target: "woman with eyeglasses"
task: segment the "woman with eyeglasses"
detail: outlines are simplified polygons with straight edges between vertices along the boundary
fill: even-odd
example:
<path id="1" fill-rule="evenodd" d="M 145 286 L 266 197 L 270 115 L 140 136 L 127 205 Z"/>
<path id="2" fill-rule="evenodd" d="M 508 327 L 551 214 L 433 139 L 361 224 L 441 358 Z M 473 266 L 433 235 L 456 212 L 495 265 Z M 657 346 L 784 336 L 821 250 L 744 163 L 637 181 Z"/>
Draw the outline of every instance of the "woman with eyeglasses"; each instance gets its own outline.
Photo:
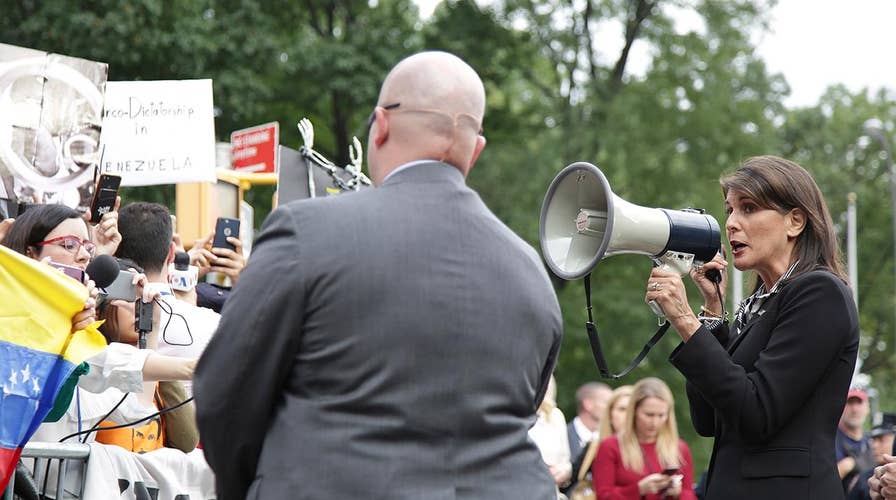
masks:
<path id="1" fill-rule="evenodd" d="M 155 408 L 145 406 L 134 398 L 123 398 L 125 393 L 144 391 L 144 382 L 191 379 L 196 361 L 162 355 L 148 349 L 138 349 L 132 345 L 116 342 L 109 345 L 100 353 L 89 359 L 76 371 L 77 385 L 72 392 L 60 393 L 49 416 L 32 437 L 33 441 L 55 442 L 74 433 L 86 431 L 98 424 L 104 417 L 123 422 L 133 422 L 153 414 Z M 96 251 L 96 246 L 90 238 L 91 231 L 81 213 L 64 205 L 49 204 L 32 206 L 11 224 L 1 242 L 4 246 L 37 260 L 74 267 L 84 271 Z M 91 293 L 83 309 L 72 318 L 72 331 L 82 329 L 96 321 L 97 289 L 86 274 L 83 282 Z M 67 490 L 75 494 L 81 486 L 76 473 L 67 476 Z M 72 438 L 92 442 L 96 439 L 93 433 Z M 55 475 L 55 468 L 51 468 L 51 475 Z"/>
<path id="2" fill-rule="evenodd" d="M 96 249 L 90 238 L 91 231 L 79 212 L 64 205 L 51 204 L 33 206 L 18 217 L 3 239 L 2 244 L 15 251 L 42 262 L 60 264 L 85 270 Z M 72 331 L 81 330 L 96 321 L 96 299 L 98 291 L 90 277 L 85 277 L 84 284 L 91 293 L 82 310 L 72 318 Z"/>

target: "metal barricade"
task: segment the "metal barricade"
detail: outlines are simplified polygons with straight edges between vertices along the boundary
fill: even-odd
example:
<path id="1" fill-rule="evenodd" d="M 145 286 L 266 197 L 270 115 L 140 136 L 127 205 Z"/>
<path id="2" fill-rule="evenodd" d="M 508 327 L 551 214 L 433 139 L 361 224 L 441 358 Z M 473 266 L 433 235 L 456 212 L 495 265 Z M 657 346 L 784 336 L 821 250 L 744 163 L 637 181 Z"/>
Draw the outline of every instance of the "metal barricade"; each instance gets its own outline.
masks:
<path id="1" fill-rule="evenodd" d="M 69 469 L 69 462 L 75 462 L 81 469 L 81 482 L 78 495 L 84 490 L 84 482 L 86 478 L 86 467 L 90 452 L 90 445 L 79 443 L 30 442 L 25 445 L 21 456 L 23 460 L 32 459 L 33 461 L 31 469 L 36 483 L 40 489 L 39 493 L 43 495 L 47 493 L 42 486 L 50 469 L 49 465 L 54 460 L 58 460 L 55 492 L 58 499 L 64 498 L 66 475 Z M 2 500 L 12 500 L 13 496 L 15 479 L 14 475 Z M 63 492 L 62 496 L 58 492 Z"/>

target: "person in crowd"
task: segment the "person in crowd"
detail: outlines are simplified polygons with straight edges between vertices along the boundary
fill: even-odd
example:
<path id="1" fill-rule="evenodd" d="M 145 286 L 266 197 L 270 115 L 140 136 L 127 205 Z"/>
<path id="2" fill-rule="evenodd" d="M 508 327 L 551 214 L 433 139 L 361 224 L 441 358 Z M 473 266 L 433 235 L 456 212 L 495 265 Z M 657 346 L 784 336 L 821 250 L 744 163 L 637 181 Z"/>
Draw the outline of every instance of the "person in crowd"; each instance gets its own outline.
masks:
<path id="1" fill-rule="evenodd" d="M 896 444 L 895 442 L 892 451 L 888 454 L 884 454 L 882 458 L 882 465 L 876 466 L 867 482 L 871 498 L 874 500 L 896 499 Z"/>
<path id="2" fill-rule="evenodd" d="M 7 232 L 1 244 L 13 250 L 38 260 L 72 266 L 85 271 L 95 248 L 89 237 L 90 230 L 80 213 L 64 205 L 51 204 L 34 206 L 20 216 Z M 90 400 L 97 399 L 97 408 L 104 404 L 98 398 L 111 387 L 121 391 L 142 392 L 144 381 L 189 379 L 192 375 L 196 360 L 187 362 L 158 354 L 148 350 L 142 351 L 125 344 L 110 345 L 101 353 L 87 360 L 88 371 L 78 379 L 78 386 L 84 389 L 79 396 L 83 396 L 81 403 L 82 410 L 90 405 Z M 96 289 L 88 277 L 87 286 L 92 291 L 84 309 L 73 318 L 73 331 L 82 329 L 96 321 Z M 72 418 L 54 432 L 55 440 L 69 431 L 77 431 L 91 425 L 89 415 L 70 408 Z M 113 400 L 105 411 L 115 405 Z"/>
<path id="3" fill-rule="evenodd" d="M 176 448 L 188 453 L 196 447 L 198 440 L 198 430 L 195 424 L 195 413 L 191 405 L 170 411 L 138 426 L 115 429 L 99 430 L 96 435 L 96 442 L 118 445 L 130 451 L 142 453 L 165 447 Z M 138 346 L 138 335 L 134 326 L 136 321 L 134 302 L 125 300 L 105 300 L 99 307 L 99 317 L 105 321 L 99 329 L 109 343 L 123 343 Z M 128 396 L 136 399 L 136 403 L 148 409 L 150 413 L 177 405 L 188 398 L 181 382 L 176 380 L 170 381 L 144 382 L 144 392 Z M 120 270 L 139 273 L 143 271 L 138 265 L 126 259 L 118 259 Z M 146 345 L 147 349 L 158 349 L 159 328 L 155 328 L 148 334 Z M 108 417 L 100 426 L 110 427 L 125 423 Z"/>
<path id="4" fill-rule="evenodd" d="M 158 203 L 133 202 L 120 209 L 118 220 L 122 239 L 117 252 L 118 258 L 129 259 L 144 270 L 150 287 L 159 291 L 161 296 L 157 307 L 161 310 L 159 319 L 160 329 L 158 352 L 166 355 L 189 359 L 199 358 L 217 328 L 220 317 L 218 313 L 178 299 L 173 295 L 168 279 L 169 264 L 173 262 L 176 248 L 173 239 L 172 221 L 168 209 Z M 188 397 L 192 395 L 192 380 L 183 382 Z"/>
<path id="5" fill-rule="evenodd" d="M 576 392 L 577 416 L 567 425 L 567 430 L 571 456 L 571 469 L 575 477 L 582 466 L 590 442 L 598 440 L 600 436 L 599 431 L 601 418 L 612 390 L 607 384 L 600 382 L 589 382 L 580 386 Z M 571 481 L 561 489 L 567 496 L 573 486 Z"/>
<path id="6" fill-rule="evenodd" d="M 888 413 L 884 413 L 881 422 L 872 427 L 870 434 L 870 447 L 874 460 L 874 465 L 877 466 L 886 464 L 885 455 L 889 454 L 892 450 L 894 445 L 894 436 L 896 436 L 896 414 Z M 854 487 L 850 491 L 847 495 L 847 500 L 867 500 L 871 498 L 869 486 L 869 480 L 875 471 L 873 467 L 862 472 L 859 476 Z"/>
<path id="7" fill-rule="evenodd" d="M 36 205 L 20 216 L 14 224 L 10 221 L 6 227 L 6 233 L 1 243 L 14 251 L 45 263 L 54 263 L 71 266 L 84 271 L 95 252 L 95 245 L 91 240 L 91 230 L 79 212 L 64 205 Z M 96 321 L 96 299 L 98 291 L 89 276 L 85 276 L 84 283 L 90 293 L 83 310 L 74 316 L 72 331 L 81 330 Z"/>
<path id="8" fill-rule="evenodd" d="M 609 398 L 604 405 L 600 418 L 597 432 L 589 445 L 585 447 L 579 459 L 573 463 L 573 470 L 574 477 L 582 477 L 582 469 L 585 469 L 583 480 L 592 481 L 591 466 L 599 444 L 599 440 L 618 433 L 623 428 L 629 400 L 633 387 L 632 385 L 623 385 L 611 391 Z M 570 496 L 575 484 L 573 484 L 563 492 Z M 592 462 L 587 461 L 588 456 L 592 457 Z M 587 451 L 592 447 L 596 448 L 592 451 Z"/>
<path id="9" fill-rule="evenodd" d="M 570 449 L 566 427 L 565 416 L 556 404 L 556 381 L 552 375 L 543 400 L 536 413 L 537 417 L 534 426 L 528 430 L 529 435 L 538 447 L 541 453 L 542 459 L 547 466 L 557 488 L 558 498 L 567 498 L 559 492 L 559 487 L 569 485 L 572 475 L 572 470 L 570 460 Z"/>
<path id="10" fill-rule="evenodd" d="M 200 281 L 192 291 L 188 292 L 174 291 L 175 295 L 182 300 L 193 303 L 198 306 L 211 309 L 220 314 L 224 305 L 246 262 L 243 253 L 242 241 L 238 237 L 230 236 L 225 240 L 236 248 L 232 249 L 214 247 L 210 246 L 215 234 L 213 230 L 207 237 L 196 240 L 188 252 L 190 259 L 190 265 L 197 266 L 199 280 L 211 272 L 220 273 L 228 278 L 230 285 L 226 286 Z M 178 251 L 185 251 L 179 236 L 176 232 L 174 240 Z"/>
<path id="11" fill-rule="evenodd" d="M 623 428 L 631 395 L 633 390 L 633 385 L 622 385 L 613 390 L 604 410 L 599 426 L 601 439 L 609 436 L 618 434 Z"/>
<path id="12" fill-rule="evenodd" d="M 5 236 L 14 223 L 16 221 L 12 218 L 8 218 L 0 221 L 0 242 L 2 242 Z"/>
<path id="13" fill-rule="evenodd" d="M 657 500 L 663 498 L 696 499 L 692 488 L 693 480 L 693 464 L 689 447 L 679 437 L 674 412 L 674 399 L 668 386 L 659 378 L 649 377 L 637 382 L 633 387 L 625 421 L 618 433 L 607 437 L 601 441 L 592 469 L 596 494 L 602 500 Z"/>
<path id="14" fill-rule="evenodd" d="M 842 498 L 843 493 L 834 456 L 834 438 L 855 365 L 859 339 L 856 306 L 845 279 L 834 228 L 822 194 L 810 173 L 795 163 L 772 155 L 747 159 L 735 172 L 720 179 L 728 216 L 724 226 L 736 269 L 756 271 L 757 279 L 752 295 L 741 303 L 730 329 L 724 317 L 725 260 L 721 255 L 690 273 L 705 301 L 699 318 L 690 308 L 681 276 L 660 267 L 654 268 L 647 284 L 646 301 L 656 301 L 683 341 L 670 356 L 671 363 L 686 377 L 692 422 L 699 434 L 716 438 L 707 477 L 707 499 L 803 498 L 824 499 Z M 716 283 L 706 275 L 707 270 L 721 270 L 721 283 Z"/>
<path id="15" fill-rule="evenodd" d="M 842 413 L 835 437 L 835 454 L 837 461 L 838 472 L 842 481 L 844 493 L 848 493 L 858 485 L 859 477 L 876 466 L 870 443 L 870 438 L 865 432 L 865 424 L 870 410 L 867 393 L 862 388 L 853 388 L 848 391 L 846 404 Z"/>
<path id="16" fill-rule="evenodd" d="M 184 380 L 192 377 L 195 360 L 185 360 L 161 355 L 150 350 L 140 350 L 127 344 L 111 344 L 76 370 L 77 384 L 71 391 L 56 398 L 56 405 L 48 418 L 35 432 L 31 441 L 57 442 L 66 437 L 75 437 L 76 433 L 87 431 L 99 424 L 103 416 L 109 414 L 124 422 L 136 421 L 149 415 L 153 410 L 134 403 L 135 398 L 124 398 L 127 392 L 143 392 L 143 381 L 172 380 Z M 89 227 L 79 212 L 66 206 L 53 204 L 49 205 L 34 205 L 11 224 L 2 240 L 4 246 L 42 262 L 53 262 L 85 270 L 95 250 Z M 82 329 L 96 321 L 96 289 L 87 277 L 86 284 L 91 293 L 84 309 L 73 317 L 73 331 Z M 88 442 L 95 441 L 94 432 L 76 436 Z M 71 475 L 71 486 L 75 492 L 80 487 L 77 478 Z M 118 400 L 124 401 L 116 408 Z"/>
<path id="17" fill-rule="evenodd" d="M 493 215 L 464 179 L 486 144 L 481 129 L 485 103 L 484 86 L 475 71 L 457 56 L 442 52 L 423 52 L 400 61 L 386 77 L 370 119 L 367 150 L 369 170 L 375 189 L 282 204 L 269 216 L 225 308 L 220 326 L 198 363 L 195 390 L 198 423 L 205 455 L 216 474 L 219 499 L 402 498 L 497 498 L 556 499 L 556 488 L 535 444 L 526 438 L 554 369 L 562 335 L 562 321 L 556 295 L 538 254 Z M 333 470 L 352 471 L 335 478 Z"/>
<path id="18" fill-rule="evenodd" d="M 612 390 L 607 384 L 600 382 L 589 382 L 580 386 L 575 392 L 577 414 L 567 426 L 568 438 L 573 470 L 577 470 L 588 444 L 593 440 L 599 438 L 599 429 L 602 416 Z"/>

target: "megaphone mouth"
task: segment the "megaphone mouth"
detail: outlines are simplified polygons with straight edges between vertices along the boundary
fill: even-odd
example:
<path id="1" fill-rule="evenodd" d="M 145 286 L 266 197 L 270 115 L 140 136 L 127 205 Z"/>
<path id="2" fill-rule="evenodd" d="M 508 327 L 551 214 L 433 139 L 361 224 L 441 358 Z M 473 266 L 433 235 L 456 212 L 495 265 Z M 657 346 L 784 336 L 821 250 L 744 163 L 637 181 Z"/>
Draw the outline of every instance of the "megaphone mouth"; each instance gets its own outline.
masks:
<path id="1" fill-rule="evenodd" d="M 540 240 L 543 254 L 550 269 L 558 276 L 567 280 L 577 279 L 589 273 L 603 257 L 611 241 L 607 236 L 612 234 L 614 213 L 613 202 L 614 196 L 604 175 L 596 166 L 586 162 L 577 162 L 566 167 L 554 178 L 546 194 L 540 216 Z M 551 203 L 555 199 L 569 200 L 569 203 Z"/>
<path id="2" fill-rule="evenodd" d="M 578 279 L 588 274 L 604 258 L 614 255 L 631 253 L 660 258 L 670 252 L 692 255 L 695 261 L 705 262 L 711 259 L 720 248 L 720 233 L 718 223 L 711 216 L 695 210 L 675 210 L 643 207 L 629 202 L 615 195 L 603 173 L 594 165 L 583 161 L 566 166 L 553 180 L 546 194 L 540 216 L 540 242 L 546 263 L 557 276 L 567 280 Z"/>

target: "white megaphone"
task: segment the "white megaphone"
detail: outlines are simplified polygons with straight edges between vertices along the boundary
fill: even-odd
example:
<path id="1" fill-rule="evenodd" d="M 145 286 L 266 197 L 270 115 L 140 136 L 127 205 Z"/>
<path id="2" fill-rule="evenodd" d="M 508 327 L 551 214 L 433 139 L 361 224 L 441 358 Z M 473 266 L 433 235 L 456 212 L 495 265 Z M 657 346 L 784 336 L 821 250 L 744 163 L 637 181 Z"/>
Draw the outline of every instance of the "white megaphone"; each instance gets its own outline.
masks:
<path id="1" fill-rule="evenodd" d="M 641 254 L 651 257 L 657 264 L 684 274 L 694 265 L 700 265 L 714 258 L 721 248 L 720 224 L 711 216 L 695 209 L 676 210 L 644 207 L 630 203 L 614 194 L 604 174 L 591 163 L 579 162 L 567 166 L 553 179 L 543 202 L 540 219 L 540 242 L 547 264 L 556 275 L 567 280 L 578 279 L 590 273 L 603 258 L 626 253 Z M 664 313 L 654 302 L 650 308 L 661 318 Z"/>

